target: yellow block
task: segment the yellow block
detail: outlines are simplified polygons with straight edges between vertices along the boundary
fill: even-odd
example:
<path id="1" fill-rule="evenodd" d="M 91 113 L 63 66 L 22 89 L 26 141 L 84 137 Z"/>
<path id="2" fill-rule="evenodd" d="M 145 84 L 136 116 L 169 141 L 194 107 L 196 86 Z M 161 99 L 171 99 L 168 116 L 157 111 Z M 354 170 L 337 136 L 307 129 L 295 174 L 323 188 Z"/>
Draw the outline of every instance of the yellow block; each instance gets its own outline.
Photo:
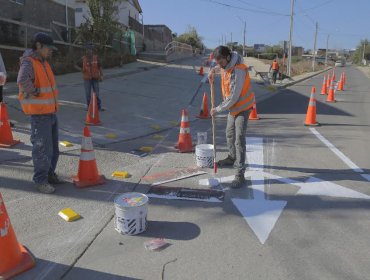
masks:
<path id="1" fill-rule="evenodd" d="M 81 218 L 81 216 L 73 210 L 70 208 L 66 208 L 62 210 L 57 214 L 66 221 L 69 222 L 70 222 L 74 221 L 80 218 Z"/>
<path id="2" fill-rule="evenodd" d="M 105 137 L 111 139 L 115 139 L 119 137 L 115 134 L 113 133 L 109 133 L 105 135 Z"/>
<path id="3" fill-rule="evenodd" d="M 140 148 L 140 151 L 144 152 L 149 153 L 153 151 L 153 147 L 145 146 L 144 146 Z"/>
<path id="4" fill-rule="evenodd" d="M 128 172 L 124 171 L 115 171 L 112 173 L 112 177 L 125 178 L 129 178 L 130 176 L 130 174 Z"/>
<path id="5" fill-rule="evenodd" d="M 162 128 L 158 125 L 150 125 L 152 126 L 149 126 L 155 130 L 159 130 Z"/>
<path id="6" fill-rule="evenodd" d="M 163 140 L 165 137 L 163 135 L 155 134 L 153 137 L 153 139 L 159 140 Z"/>
<path id="7" fill-rule="evenodd" d="M 72 147 L 73 145 L 71 142 L 67 141 L 61 141 L 58 143 L 62 146 L 67 147 Z"/>

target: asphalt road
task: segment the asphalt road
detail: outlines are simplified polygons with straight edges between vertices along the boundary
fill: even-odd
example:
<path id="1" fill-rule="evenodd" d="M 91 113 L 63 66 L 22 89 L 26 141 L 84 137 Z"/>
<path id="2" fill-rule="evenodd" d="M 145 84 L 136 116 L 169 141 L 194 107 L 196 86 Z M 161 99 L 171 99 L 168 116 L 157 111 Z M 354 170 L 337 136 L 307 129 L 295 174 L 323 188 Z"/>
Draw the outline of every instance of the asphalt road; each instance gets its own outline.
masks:
<path id="1" fill-rule="evenodd" d="M 36 258 L 37 266 L 15 279 L 271 279 L 370 279 L 368 230 L 370 226 L 369 182 L 370 166 L 368 142 L 370 118 L 368 106 L 369 79 L 354 67 L 336 68 L 336 77 L 344 70 L 348 78 L 344 93 L 336 92 L 336 103 L 325 103 L 325 96 L 317 95 L 317 119 L 323 126 L 312 128 L 303 126 L 311 87 L 316 86 L 319 94 L 321 87 L 323 74 L 273 94 L 261 91 L 258 95 L 269 94 L 270 98 L 258 103 L 258 110 L 261 120 L 248 123 L 247 152 L 249 167 L 246 174 L 252 186 L 238 190 L 229 190 L 229 176 L 234 174 L 233 169 L 219 169 L 217 177 L 224 181 L 225 201 L 218 203 L 150 198 L 147 231 L 137 236 L 122 235 L 115 231 L 113 221 L 114 210 L 113 199 L 117 194 L 128 191 L 148 192 L 150 184 L 141 178 L 169 170 L 195 166 L 194 153 L 180 154 L 173 147 L 178 137 L 178 127 L 166 127 L 171 119 L 178 119 L 180 109 L 189 103 L 200 82 L 191 65 L 180 66 L 164 67 L 108 81 L 102 87 L 107 96 L 116 96 L 106 101 L 108 110 L 102 114 L 103 128 L 94 128 L 97 160 L 100 172 L 108 178 L 107 185 L 80 190 L 69 184 L 58 187 L 55 195 L 41 195 L 33 190 L 31 181 L 32 171 L 26 129 L 16 131 L 16 135 L 23 138 L 26 144 L 13 150 L 1 150 L 0 188 L 19 241 L 28 247 Z M 63 134 L 73 140 L 80 132 L 82 126 L 78 119 L 86 113 L 78 110 L 84 99 L 76 94 L 83 88 L 77 85 L 66 89 L 66 100 L 74 100 L 76 108 L 66 107 L 67 113 L 61 113 Z M 63 152 L 57 171 L 66 179 L 77 172 L 79 151 L 77 147 Z M 193 107 L 188 106 L 191 117 L 191 131 L 194 138 L 197 131 L 207 131 L 209 142 L 211 138 L 210 120 L 194 120 L 201 101 L 199 96 Z M 212 178 L 212 169 L 204 169 L 209 173 L 163 185 L 172 187 L 209 188 L 200 184 L 200 179 Z M 217 117 L 217 157 L 222 159 L 227 153 L 224 134 L 225 114 Z M 68 224 L 57 216 L 58 210 L 70 206 L 84 218 Z M 149 252 L 144 247 L 144 242 L 162 236 L 170 245 L 160 252 Z M 140 146 L 154 146 L 154 152 L 142 159 L 128 152 Z M 154 140 L 151 134 L 157 131 L 148 129 L 153 124 L 162 126 L 164 140 Z M 116 170 L 127 170 L 132 176 L 127 179 L 115 179 L 109 175 Z M 109 142 L 104 135 L 108 132 L 116 133 L 120 138 Z M 19 114 L 19 123 L 26 123 Z M 135 98 L 142 98 L 139 103 L 134 102 Z M 143 137 L 135 137 L 140 134 L 148 135 Z"/>

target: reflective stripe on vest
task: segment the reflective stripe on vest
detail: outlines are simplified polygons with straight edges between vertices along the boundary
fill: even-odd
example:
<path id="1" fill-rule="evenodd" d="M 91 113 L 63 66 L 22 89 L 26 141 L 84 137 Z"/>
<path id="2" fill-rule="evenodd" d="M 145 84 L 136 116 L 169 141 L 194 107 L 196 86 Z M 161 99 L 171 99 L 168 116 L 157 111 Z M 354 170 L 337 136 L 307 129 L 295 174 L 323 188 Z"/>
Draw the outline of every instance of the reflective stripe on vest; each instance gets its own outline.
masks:
<path id="1" fill-rule="evenodd" d="M 230 114 L 234 116 L 241 112 L 246 111 L 252 107 L 255 101 L 254 93 L 250 89 L 250 79 L 247 67 L 245 64 L 239 64 L 230 69 L 226 70 L 222 70 L 221 80 L 222 86 L 222 92 L 224 100 L 231 95 L 230 88 L 230 82 L 232 73 L 235 69 L 239 69 L 244 70 L 246 74 L 243 87 L 238 100 L 234 105 L 229 108 Z"/>
<path id="2" fill-rule="evenodd" d="M 83 77 L 85 80 L 98 79 L 100 78 L 100 72 L 98 66 L 98 60 L 96 55 L 93 55 L 93 56 L 90 63 L 89 59 L 85 56 L 83 58 Z"/>
<path id="3" fill-rule="evenodd" d="M 34 86 L 39 94 L 38 96 L 31 95 L 24 93 L 20 85 L 20 91 L 18 96 L 23 112 L 28 115 L 34 115 L 51 114 L 57 112 L 58 108 L 58 89 L 57 89 L 54 75 L 48 62 L 42 62 L 34 58 L 29 58 L 33 64 L 34 75 Z"/>

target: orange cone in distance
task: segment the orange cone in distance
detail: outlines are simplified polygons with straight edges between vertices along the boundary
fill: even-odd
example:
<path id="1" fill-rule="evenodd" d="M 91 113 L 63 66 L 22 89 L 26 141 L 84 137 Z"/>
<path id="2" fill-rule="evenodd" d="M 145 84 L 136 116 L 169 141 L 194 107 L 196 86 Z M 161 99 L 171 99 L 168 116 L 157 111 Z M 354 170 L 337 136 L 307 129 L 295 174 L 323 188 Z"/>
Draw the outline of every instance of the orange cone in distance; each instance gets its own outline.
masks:
<path id="1" fill-rule="evenodd" d="M 327 94 L 326 78 L 326 77 L 324 74 L 324 77 L 321 91 L 321 95 L 323 95 Z"/>
<path id="2" fill-rule="evenodd" d="M 0 147 L 7 148 L 11 147 L 19 143 L 21 142 L 18 140 L 14 140 L 9 122 L 8 115 L 5 103 L 1 101 L 0 106 Z"/>
<path id="3" fill-rule="evenodd" d="M 335 69 L 333 69 L 332 79 L 335 81 L 336 79 L 335 73 Z"/>
<path id="4" fill-rule="evenodd" d="M 335 98 L 334 85 L 333 81 L 331 81 L 328 94 L 326 102 L 336 102 Z"/>
<path id="5" fill-rule="evenodd" d="M 90 101 L 88 112 L 86 117 L 85 124 L 90 125 L 101 125 L 101 122 L 99 116 L 99 112 L 98 108 L 97 101 L 96 93 L 94 91 L 92 94 L 92 97 Z"/>
<path id="6" fill-rule="evenodd" d="M 315 87 L 312 87 L 311 94 L 309 102 L 308 108 L 304 125 L 307 126 L 318 126 L 321 125 L 317 122 L 316 117 L 316 101 L 315 97 L 316 89 Z"/>
<path id="7" fill-rule="evenodd" d="M 209 113 L 208 106 L 208 101 L 207 94 L 208 93 L 204 92 L 200 113 L 197 117 L 198 118 L 204 119 L 209 118 L 211 117 Z"/>
<path id="8" fill-rule="evenodd" d="M 327 88 L 327 92 L 329 88 L 330 86 L 330 82 L 331 80 L 329 72 L 328 74 L 326 84 Z"/>
<path id="9" fill-rule="evenodd" d="M 30 269 L 35 266 L 35 261 L 31 254 L 18 242 L 14 231 L 9 218 L 1 193 L 0 194 L 0 259 L 0 279 L 8 279 L 17 275 L 25 271 Z"/>
<path id="10" fill-rule="evenodd" d="M 203 66 L 201 66 L 199 71 L 199 75 L 204 76 L 204 71 Z"/>
<path id="11" fill-rule="evenodd" d="M 81 152 L 78 171 L 77 175 L 72 177 L 73 182 L 77 187 L 82 188 L 92 186 L 105 184 L 105 180 L 104 176 L 99 174 L 96 162 L 91 136 L 89 129 L 86 125 L 84 129 L 81 147 Z"/>
<path id="12" fill-rule="evenodd" d="M 343 76 L 342 74 L 340 80 L 338 84 L 337 91 L 343 91 L 344 90 L 343 83 Z"/>
<path id="13" fill-rule="evenodd" d="M 182 117 L 181 121 L 179 137 L 178 142 L 176 146 L 180 153 L 188 152 L 192 152 L 193 149 L 192 140 L 190 132 L 190 127 L 187 110 L 186 112 L 185 108 L 183 111 L 182 109 Z"/>
<path id="14" fill-rule="evenodd" d="M 257 113 L 256 102 L 254 102 L 252 110 L 249 116 L 249 120 L 258 120 L 260 119 Z"/>

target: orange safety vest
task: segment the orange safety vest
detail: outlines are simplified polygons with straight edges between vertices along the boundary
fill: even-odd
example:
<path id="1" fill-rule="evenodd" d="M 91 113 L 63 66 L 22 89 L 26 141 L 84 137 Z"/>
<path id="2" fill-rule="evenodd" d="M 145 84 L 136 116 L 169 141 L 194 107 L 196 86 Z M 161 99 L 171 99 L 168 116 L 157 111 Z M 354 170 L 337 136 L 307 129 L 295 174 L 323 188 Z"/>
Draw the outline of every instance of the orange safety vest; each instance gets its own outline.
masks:
<path id="1" fill-rule="evenodd" d="M 88 56 L 83 56 L 83 78 L 86 80 L 99 79 L 100 77 L 100 71 L 98 66 L 98 62 L 97 55 L 93 55 L 91 62 L 87 57 Z"/>
<path id="2" fill-rule="evenodd" d="M 278 70 L 279 69 L 279 65 L 278 62 L 274 61 L 273 60 L 272 66 L 272 70 Z"/>
<path id="3" fill-rule="evenodd" d="M 22 110 L 27 115 L 35 115 L 52 114 L 58 111 L 58 98 L 59 92 L 56 86 L 55 78 L 50 66 L 48 62 L 46 61 L 43 63 L 37 59 L 30 57 L 33 66 L 34 74 L 34 86 L 40 94 L 38 96 L 30 95 L 26 94 L 19 84 L 19 93 L 18 98 L 21 104 Z"/>
<path id="4" fill-rule="evenodd" d="M 255 102 L 255 98 L 254 94 L 250 89 L 250 78 L 246 64 L 239 64 L 227 70 L 221 69 L 221 74 L 222 94 L 224 100 L 231 95 L 230 88 L 230 82 L 233 69 L 240 69 L 244 70 L 246 74 L 245 78 L 244 85 L 240 94 L 239 99 L 229 110 L 231 115 L 235 116 L 241 112 L 246 111 L 251 108 Z"/>

